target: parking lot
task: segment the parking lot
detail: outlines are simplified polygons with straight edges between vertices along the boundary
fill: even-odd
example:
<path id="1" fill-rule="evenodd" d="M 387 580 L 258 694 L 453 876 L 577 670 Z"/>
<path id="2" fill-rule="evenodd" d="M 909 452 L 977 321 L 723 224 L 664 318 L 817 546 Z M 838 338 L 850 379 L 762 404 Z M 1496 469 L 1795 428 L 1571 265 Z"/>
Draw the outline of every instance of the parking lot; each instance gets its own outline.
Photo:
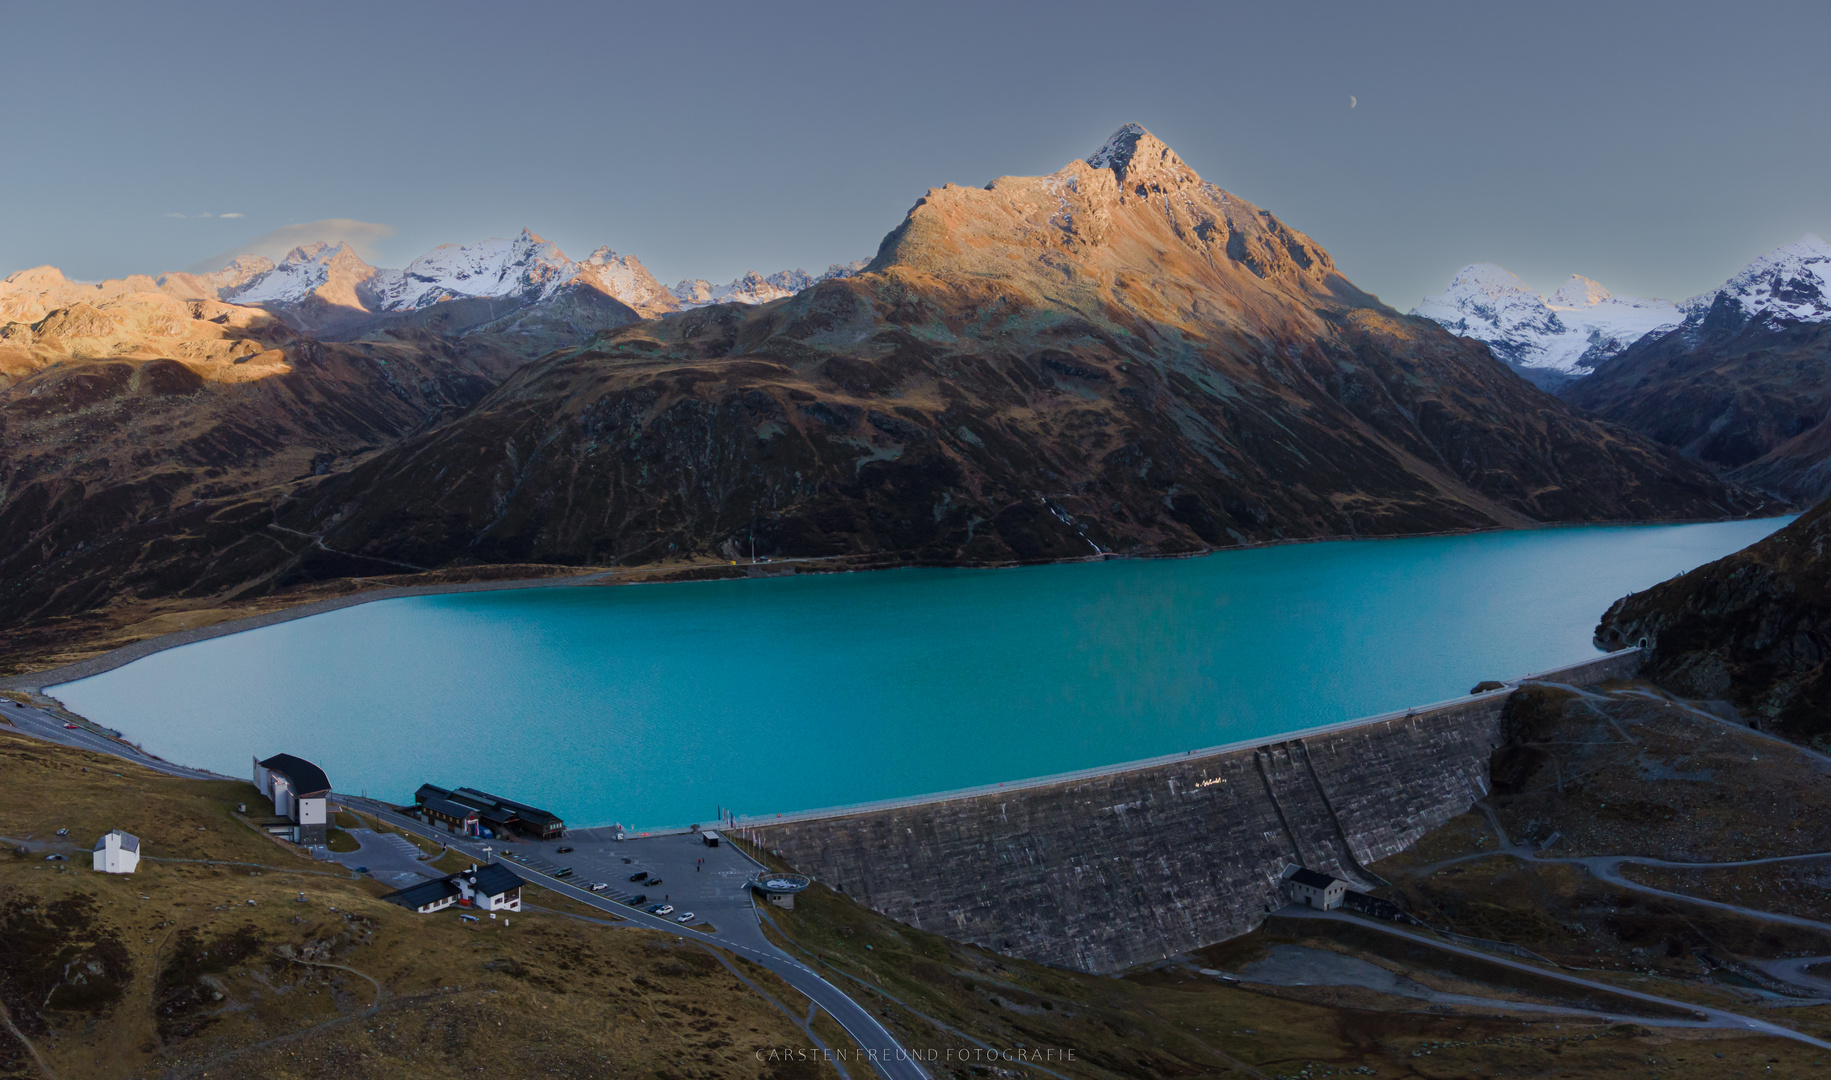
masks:
<path id="1" fill-rule="evenodd" d="M 595 830 L 582 830 L 567 838 L 553 841 L 502 844 L 497 850 L 504 859 L 551 875 L 568 866 L 574 873 L 564 880 L 586 890 L 594 883 L 604 883 L 609 887 L 595 891 L 598 896 L 626 904 L 637 895 L 646 896 L 645 907 L 660 903 L 674 906 L 670 920 L 690 912 L 697 916 L 692 923 L 711 923 L 725 936 L 761 939 L 745 882 L 758 866 L 729 844 L 708 848 L 698 834 L 656 836 L 616 841 Z M 632 883 L 631 876 L 646 872 L 648 880 Z"/>

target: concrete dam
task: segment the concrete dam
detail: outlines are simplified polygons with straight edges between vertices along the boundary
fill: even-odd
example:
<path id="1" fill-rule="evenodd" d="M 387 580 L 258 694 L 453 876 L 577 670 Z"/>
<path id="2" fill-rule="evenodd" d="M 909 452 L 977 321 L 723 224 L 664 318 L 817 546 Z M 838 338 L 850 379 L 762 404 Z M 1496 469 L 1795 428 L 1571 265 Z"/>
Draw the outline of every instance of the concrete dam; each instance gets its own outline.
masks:
<path id="1" fill-rule="evenodd" d="M 1013 956 L 1104 974 L 1164 958 L 1252 930 L 1282 903 L 1281 872 L 1295 863 L 1371 887 L 1381 881 L 1367 868 L 1466 810 L 1487 792 L 1490 753 L 1501 743 L 1500 718 L 1510 687 L 1435 705 L 1286 735 L 1278 739 L 939 795 L 778 816 L 737 818 L 728 825 L 784 858 L 798 870 L 901 922 Z M 1518 680 L 1587 684 L 1635 675 L 1642 657 L 1636 649 Z"/>

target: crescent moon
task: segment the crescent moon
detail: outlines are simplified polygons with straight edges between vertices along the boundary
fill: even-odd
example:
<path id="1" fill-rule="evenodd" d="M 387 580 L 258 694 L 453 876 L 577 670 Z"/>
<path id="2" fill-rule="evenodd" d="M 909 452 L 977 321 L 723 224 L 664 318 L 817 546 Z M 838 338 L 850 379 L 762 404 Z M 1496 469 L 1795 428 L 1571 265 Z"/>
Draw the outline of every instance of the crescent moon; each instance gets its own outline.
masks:
<path id="1" fill-rule="evenodd" d="M 1356 107 L 1358 103 L 1356 97 L 1351 94 L 1349 98 L 1350 104 L 1350 108 L 1352 109 Z"/>

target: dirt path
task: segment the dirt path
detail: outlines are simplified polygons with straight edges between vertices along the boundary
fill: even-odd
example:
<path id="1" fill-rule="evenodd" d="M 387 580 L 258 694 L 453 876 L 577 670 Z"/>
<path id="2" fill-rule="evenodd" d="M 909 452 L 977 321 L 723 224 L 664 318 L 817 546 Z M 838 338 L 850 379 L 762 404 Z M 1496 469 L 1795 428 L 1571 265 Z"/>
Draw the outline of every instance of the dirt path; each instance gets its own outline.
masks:
<path id="1" fill-rule="evenodd" d="M 1441 941 L 1391 925 L 1335 911 L 1325 911 L 1302 908 L 1285 908 L 1279 914 L 1289 917 L 1339 921 L 1429 947 L 1617 997 L 1641 1001 L 1703 1017 L 1695 1022 L 1671 1021 L 1675 1025 L 1737 1030 L 1785 1038 L 1830 1051 L 1831 1043 L 1777 1024 L 1695 1003 L 1662 997 L 1568 974 Z M 1636 1016 L 1636 1022 L 1649 1022 Z"/>
<path id="2" fill-rule="evenodd" d="M 13 1022 L 3 1003 L 0 1003 L 0 1019 L 9 1033 L 23 1045 L 38 1067 L 49 1080 L 56 1080 L 56 1075 L 38 1049 Z"/>

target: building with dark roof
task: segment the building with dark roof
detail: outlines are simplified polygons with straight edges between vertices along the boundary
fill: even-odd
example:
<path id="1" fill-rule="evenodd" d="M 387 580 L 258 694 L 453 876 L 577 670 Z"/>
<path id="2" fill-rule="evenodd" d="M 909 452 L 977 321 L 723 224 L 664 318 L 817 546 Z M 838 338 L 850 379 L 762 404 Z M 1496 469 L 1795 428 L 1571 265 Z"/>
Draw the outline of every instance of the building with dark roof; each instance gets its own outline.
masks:
<path id="1" fill-rule="evenodd" d="M 426 798 L 419 803 L 422 813 L 429 824 L 442 825 L 452 832 L 470 836 L 481 836 L 479 811 L 472 807 L 435 795 Z"/>
<path id="2" fill-rule="evenodd" d="M 92 850 L 92 866 L 95 871 L 110 873 L 135 873 L 140 856 L 140 842 L 137 837 L 117 829 L 98 838 Z"/>
<path id="3" fill-rule="evenodd" d="M 552 839 L 565 836 L 564 822 L 560 817 L 544 809 L 498 796 L 476 789 L 465 787 L 454 790 L 452 796 L 455 800 L 467 803 L 480 809 L 513 812 L 511 826 L 517 830 L 540 839 Z"/>
<path id="4" fill-rule="evenodd" d="M 566 835 L 562 818 L 543 809 L 471 788 L 446 789 L 430 784 L 423 784 L 416 793 L 415 801 L 423 810 L 435 800 L 442 800 L 470 807 L 477 812 L 479 828 L 488 828 L 494 836 L 518 832 L 540 839 L 553 839 Z"/>
<path id="5" fill-rule="evenodd" d="M 264 760 L 255 760 L 253 782 L 263 795 L 272 799 L 274 815 L 292 822 L 288 838 L 305 845 L 322 845 L 327 841 L 327 805 L 331 784 L 323 770 L 313 763 L 290 754 L 282 753 Z"/>
<path id="6" fill-rule="evenodd" d="M 1288 867 L 1284 874 L 1286 886 L 1293 903 L 1299 903 L 1309 907 L 1325 910 L 1331 910 L 1340 907 L 1346 892 L 1348 883 L 1343 880 L 1302 867 Z"/>
<path id="7" fill-rule="evenodd" d="M 516 873 L 499 862 L 473 867 L 438 880 L 425 882 L 387 895 L 381 899 L 421 913 L 431 913 L 454 905 L 475 910 L 517 912 L 521 911 L 521 889 L 526 883 Z"/>

